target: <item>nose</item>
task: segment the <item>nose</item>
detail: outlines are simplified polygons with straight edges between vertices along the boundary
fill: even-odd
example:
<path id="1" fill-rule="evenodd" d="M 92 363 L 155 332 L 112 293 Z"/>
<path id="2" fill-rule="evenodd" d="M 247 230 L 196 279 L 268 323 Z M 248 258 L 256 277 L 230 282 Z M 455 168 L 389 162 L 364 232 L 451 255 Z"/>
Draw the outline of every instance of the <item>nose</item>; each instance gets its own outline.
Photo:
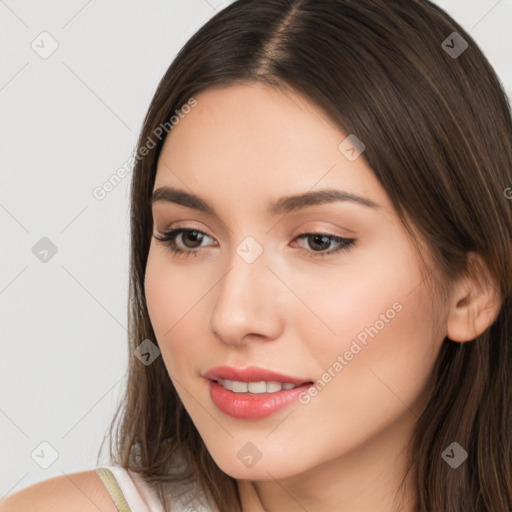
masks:
<path id="1" fill-rule="evenodd" d="M 267 265 L 264 251 L 254 262 L 247 262 L 234 251 L 233 255 L 229 260 L 222 277 L 214 292 L 215 297 L 210 319 L 210 327 L 212 331 L 223 343 L 235 345 L 241 344 L 255 338 L 265 341 L 277 339 L 282 331 L 286 315 L 284 309 L 284 300 L 286 292 L 286 288 Z"/>

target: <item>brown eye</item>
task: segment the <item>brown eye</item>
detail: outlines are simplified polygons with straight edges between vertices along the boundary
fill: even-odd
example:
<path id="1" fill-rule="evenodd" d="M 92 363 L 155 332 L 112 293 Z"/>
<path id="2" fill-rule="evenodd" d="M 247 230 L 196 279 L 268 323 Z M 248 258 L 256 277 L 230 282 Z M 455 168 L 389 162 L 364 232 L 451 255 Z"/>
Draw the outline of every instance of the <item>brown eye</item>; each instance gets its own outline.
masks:
<path id="1" fill-rule="evenodd" d="M 312 257 L 320 257 L 329 256 L 338 253 L 343 250 L 348 251 L 353 246 L 355 246 L 356 239 L 349 239 L 325 233 L 304 233 L 296 237 L 296 239 L 306 239 L 308 242 L 308 246 L 314 250 L 305 249 L 308 254 Z M 324 252 L 332 243 L 337 243 L 338 247 L 328 252 Z"/>
<path id="2" fill-rule="evenodd" d="M 191 249 L 195 249 L 200 247 L 202 241 L 205 235 L 200 232 L 195 230 L 194 231 L 186 230 L 188 231 L 183 231 L 176 236 L 181 236 L 181 241 L 187 248 Z"/>
<path id="3" fill-rule="evenodd" d="M 155 239 L 167 244 L 174 253 L 179 254 L 183 253 L 187 254 L 199 252 L 202 248 L 201 243 L 205 237 L 211 238 L 201 231 L 193 229 L 177 228 L 164 233 L 159 236 L 154 236 Z M 179 244 L 177 244 L 176 239 L 180 236 L 181 240 Z M 179 246 L 185 247 L 183 249 Z"/>

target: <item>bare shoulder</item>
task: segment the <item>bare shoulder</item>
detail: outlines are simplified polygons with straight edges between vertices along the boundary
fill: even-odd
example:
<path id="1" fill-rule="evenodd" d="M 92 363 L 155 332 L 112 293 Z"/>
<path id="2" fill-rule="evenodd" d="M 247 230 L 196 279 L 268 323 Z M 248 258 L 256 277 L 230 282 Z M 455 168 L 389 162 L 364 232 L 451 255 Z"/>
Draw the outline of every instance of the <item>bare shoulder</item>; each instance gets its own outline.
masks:
<path id="1" fill-rule="evenodd" d="M 55 477 L 39 482 L 10 495 L 0 502 L 0 512 L 44 512 L 48 511 L 57 512 L 67 512 L 71 511 L 78 512 L 117 512 L 117 508 L 99 476 L 94 470 L 89 470 Z"/>

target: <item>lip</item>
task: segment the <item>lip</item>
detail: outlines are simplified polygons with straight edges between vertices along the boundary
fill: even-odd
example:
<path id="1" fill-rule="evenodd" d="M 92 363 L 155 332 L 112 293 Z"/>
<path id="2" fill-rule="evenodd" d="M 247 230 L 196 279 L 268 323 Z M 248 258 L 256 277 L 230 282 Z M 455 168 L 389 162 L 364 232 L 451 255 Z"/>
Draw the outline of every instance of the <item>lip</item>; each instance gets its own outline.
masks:
<path id="1" fill-rule="evenodd" d="M 312 379 L 296 377 L 283 374 L 255 366 L 251 366 L 241 369 L 229 366 L 219 366 L 211 369 L 204 373 L 203 377 L 209 380 L 215 381 L 220 378 L 223 379 L 245 382 L 271 381 L 285 383 L 290 383 L 295 385 L 299 385 L 307 383 L 313 383 Z"/>
<path id="2" fill-rule="evenodd" d="M 210 396 L 212 401 L 219 410 L 225 414 L 238 419 L 254 420 L 264 418 L 281 410 L 290 405 L 299 401 L 299 396 L 308 390 L 312 383 L 306 383 L 289 390 L 282 390 L 277 392 L 260 394 L 244 393 L 237 393 L 227 390 L 223 386 L 212 380 L 207 381 Z"/>
<path id="3" fill-rule="evenodd" d="M 313 384 L 313 380 L 283 374 L 255 366 L 240 369 L 228 366 L 221 366 L 210 369 L 202 375 L 207 381 L 209 393 L 212 401 L 221 412 L 235 418 L 253 420 L 267 417 L 298 401 L 300 395 L 308 390 Z M 220 378 L 234 381 L 249 382 L 269 381 L 295 384 L 295 388 L 288 390 L 283 389 L 277 392 L 257 394 L 249 393 L 236 393 L 226 389 L 215 381 Z"/>

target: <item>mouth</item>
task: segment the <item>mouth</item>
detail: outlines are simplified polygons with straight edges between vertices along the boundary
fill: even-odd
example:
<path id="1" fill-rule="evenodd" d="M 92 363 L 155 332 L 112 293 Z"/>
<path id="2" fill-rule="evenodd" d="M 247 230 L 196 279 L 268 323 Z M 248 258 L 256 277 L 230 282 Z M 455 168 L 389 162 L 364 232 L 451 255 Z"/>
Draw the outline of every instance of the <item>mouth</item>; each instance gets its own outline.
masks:
<path id="1" fill-rule="evenodd" d="M 312 379 L 299 377 L 285 374 L 275 371 L 255 366 L 251 366 L 244 368 L 238 368 L 230 366 L 219 366 L 209 370 L 202 375 L 204 378 L 217 383 L 225 389 L 234 393 L 249 393 L 256 394 L 273 393 L 285 390 L 291 390 L 302 385 L 314 383 Z"/>
<path id="2" fill-rule="evenodd" d="M 227 415 L 237 419 L 250 420 L 263 419 L 299 402 L 302 394 L 307 392 L 309 387 L 313 385 L 313 381 L 298 382 L 294 383 L 274 381 L 238 381 L 218 377 L 214 379 L 206 379 L 211 400 L 218 410 Z"/>
<path id="3" fill-rule="evenodd" d="M 305 385 L 310 385 L 314 382 L 309 381 L 298 384 L 288 382 L 270 381 L 256 381 L 246 382 L 219 378 L 217 379 L 212 379 L 212 381 L 217 383 L 225 389 L 234 393 L 266 394 L 267 393 L 276 393 L 283 390 L 290 390 Z"/>
<path id="4" fill-rule="evenodd" d="M 208 382 L 209 395 L 214 405 L 223 413 L 237 419 L 253 420 L 262 419 L 298 402 L 302 394 L 307 392 L 313 384 L 313 380 L 285 374 L 255 366 L 243 368 L 237 368 L 229 366 L 221 366 L 210 369 L 201 376 Z"/>

